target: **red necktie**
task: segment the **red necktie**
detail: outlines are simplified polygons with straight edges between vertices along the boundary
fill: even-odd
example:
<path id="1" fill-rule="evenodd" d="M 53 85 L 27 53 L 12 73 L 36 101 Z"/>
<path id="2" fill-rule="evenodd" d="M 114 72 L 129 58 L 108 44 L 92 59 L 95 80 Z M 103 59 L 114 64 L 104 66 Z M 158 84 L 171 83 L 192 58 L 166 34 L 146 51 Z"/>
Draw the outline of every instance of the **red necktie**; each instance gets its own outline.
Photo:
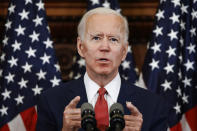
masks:
<path id="1" fill-rule="evenodd" d="M 104 131 L 108 128 L 109 124 L 109 120 L 108 107 L 107 102 L 104 97 L 105 93 L 107 92 L 105 88 L 101 87 L 103 88 L 100 88 L 98 92 L 99 94 L 97 101 L 95 105 L 95 117 L 97 121 L 97 128 L 101 129 L 100 130 L 100 131 Z"/>

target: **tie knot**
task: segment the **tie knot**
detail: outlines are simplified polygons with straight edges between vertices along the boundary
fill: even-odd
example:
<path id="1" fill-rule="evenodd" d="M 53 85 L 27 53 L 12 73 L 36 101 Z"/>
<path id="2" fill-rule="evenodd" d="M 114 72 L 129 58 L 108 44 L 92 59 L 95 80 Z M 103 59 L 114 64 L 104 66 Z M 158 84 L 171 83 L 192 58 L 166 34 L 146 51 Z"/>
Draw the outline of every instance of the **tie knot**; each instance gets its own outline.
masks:
<path id="1" fill-rule="evenodd" d="M 98 92 L 99 92 L 99 95 L 103 95 L 107 92 L 105 88 L 103 87 L 101 87 Z"/>

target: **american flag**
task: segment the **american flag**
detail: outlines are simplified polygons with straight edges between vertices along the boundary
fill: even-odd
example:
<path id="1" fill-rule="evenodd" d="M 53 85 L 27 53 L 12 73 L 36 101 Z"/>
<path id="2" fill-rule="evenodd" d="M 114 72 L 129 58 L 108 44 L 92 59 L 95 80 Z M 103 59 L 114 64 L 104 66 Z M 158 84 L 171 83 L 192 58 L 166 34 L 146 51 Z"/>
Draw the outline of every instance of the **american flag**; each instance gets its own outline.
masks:
<path id="1" fill-rule="evenodd" d="M 161 0 L 155 19 L 156 19 L 155 24 L 153 31 L 153 36 L 151 41 L 149 45 L 143 68 L 143 75 L 147 88 L 152 91 L 164 96 L 169 103 L 171 108 L 171 111 L 169 117 L 169 125 L 171 131 L 197 131 L 197 66 L 197 46 L 197 0 Z"/>
<path id="2" fill-rule="evenodd" d="M 137 83 L 138 81 L 137 68 L 135 66 L 134 60 L 133 58 L 131 46 L 129 45 L 127 57 L 126 58 L 122 63 L 119 70 L 120 71 L 120 75 L 128 81 L 133 84 L 139 84 Z M 119 6 L 118 0 L 88 0 L 88 10 L 93 9 L 98 7 L 102 7 L 109 8 L 116 10 L 117 12 L 121 12 L 121 10 Z M 85 60 L 82 58 L 77 54 L 74 58 L 74 62 L 72 72 L 71 71 L 70 75 L 71 80 L 72 78 L 77 79 L 82 76 L 85 72 Z"/>
<path id="3" fill-rule="evenodd" d="M 35 108 L 37 97 L 44 91 L 49 88 L 58 86 L 61 82 L 60 68 L 55 57 L 55 54 L 53 46 L 53 42 L 51 41 L 49 29 L 46 19 L 46 15 L 44 7 L 44 3 L 40 0 L 11 0 L 8 9 L 8 14 L 7 21 L 5 25 L 5 34 L 4 38 L 2 42 L 2 50 L 0 58 L 0 130 L 5 131 L 26 131 L 34 131 L 37 117 L 36 114 L 36 108 Z"/>

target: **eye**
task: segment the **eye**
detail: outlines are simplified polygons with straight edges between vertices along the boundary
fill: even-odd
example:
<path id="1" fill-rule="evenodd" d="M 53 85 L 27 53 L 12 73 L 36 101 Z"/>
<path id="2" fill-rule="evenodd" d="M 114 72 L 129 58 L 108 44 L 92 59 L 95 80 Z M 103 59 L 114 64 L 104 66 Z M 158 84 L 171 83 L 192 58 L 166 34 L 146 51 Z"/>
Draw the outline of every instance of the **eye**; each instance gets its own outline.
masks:
<path id="1" fill-rule="evenodd" d="M 92 40 L 97 40 L 95 41 L 102 39 L 98 36 L 94 36 L 93 35 Z"/>
<path id="2" fill-rule="evenodd" d="M 113 37 L 109 39 L 111 40 L 110 41 L 114 43 L 118 43 L 119 41 L 117 38 Z"/>

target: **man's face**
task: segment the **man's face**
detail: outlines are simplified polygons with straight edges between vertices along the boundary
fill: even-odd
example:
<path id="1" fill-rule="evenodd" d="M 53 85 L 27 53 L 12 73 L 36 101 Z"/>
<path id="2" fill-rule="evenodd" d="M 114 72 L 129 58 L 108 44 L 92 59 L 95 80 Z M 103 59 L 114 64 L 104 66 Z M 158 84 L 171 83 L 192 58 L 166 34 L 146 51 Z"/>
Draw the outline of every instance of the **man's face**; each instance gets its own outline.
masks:
<path id="1" fill-rule="evenodd" d="M 115 76 L 117 74 L 119 65 L 120 65 L 121 61 L 125 59 L 127 52 L 127 43 L 124 43 L 124 37 L 123 35 L 124 29 L 122 26 L 123 22 L 121 18 L 118 16 L 110 14 L 106 15 L 100 14 L 94 14 L 87 19 L 84 41 L 82 42 L 80 38 L 78 38 L 78 51 L 81 56 L 85 58 L 86 64 L 86 70 L 88 74 L 105 75 Z"/>

